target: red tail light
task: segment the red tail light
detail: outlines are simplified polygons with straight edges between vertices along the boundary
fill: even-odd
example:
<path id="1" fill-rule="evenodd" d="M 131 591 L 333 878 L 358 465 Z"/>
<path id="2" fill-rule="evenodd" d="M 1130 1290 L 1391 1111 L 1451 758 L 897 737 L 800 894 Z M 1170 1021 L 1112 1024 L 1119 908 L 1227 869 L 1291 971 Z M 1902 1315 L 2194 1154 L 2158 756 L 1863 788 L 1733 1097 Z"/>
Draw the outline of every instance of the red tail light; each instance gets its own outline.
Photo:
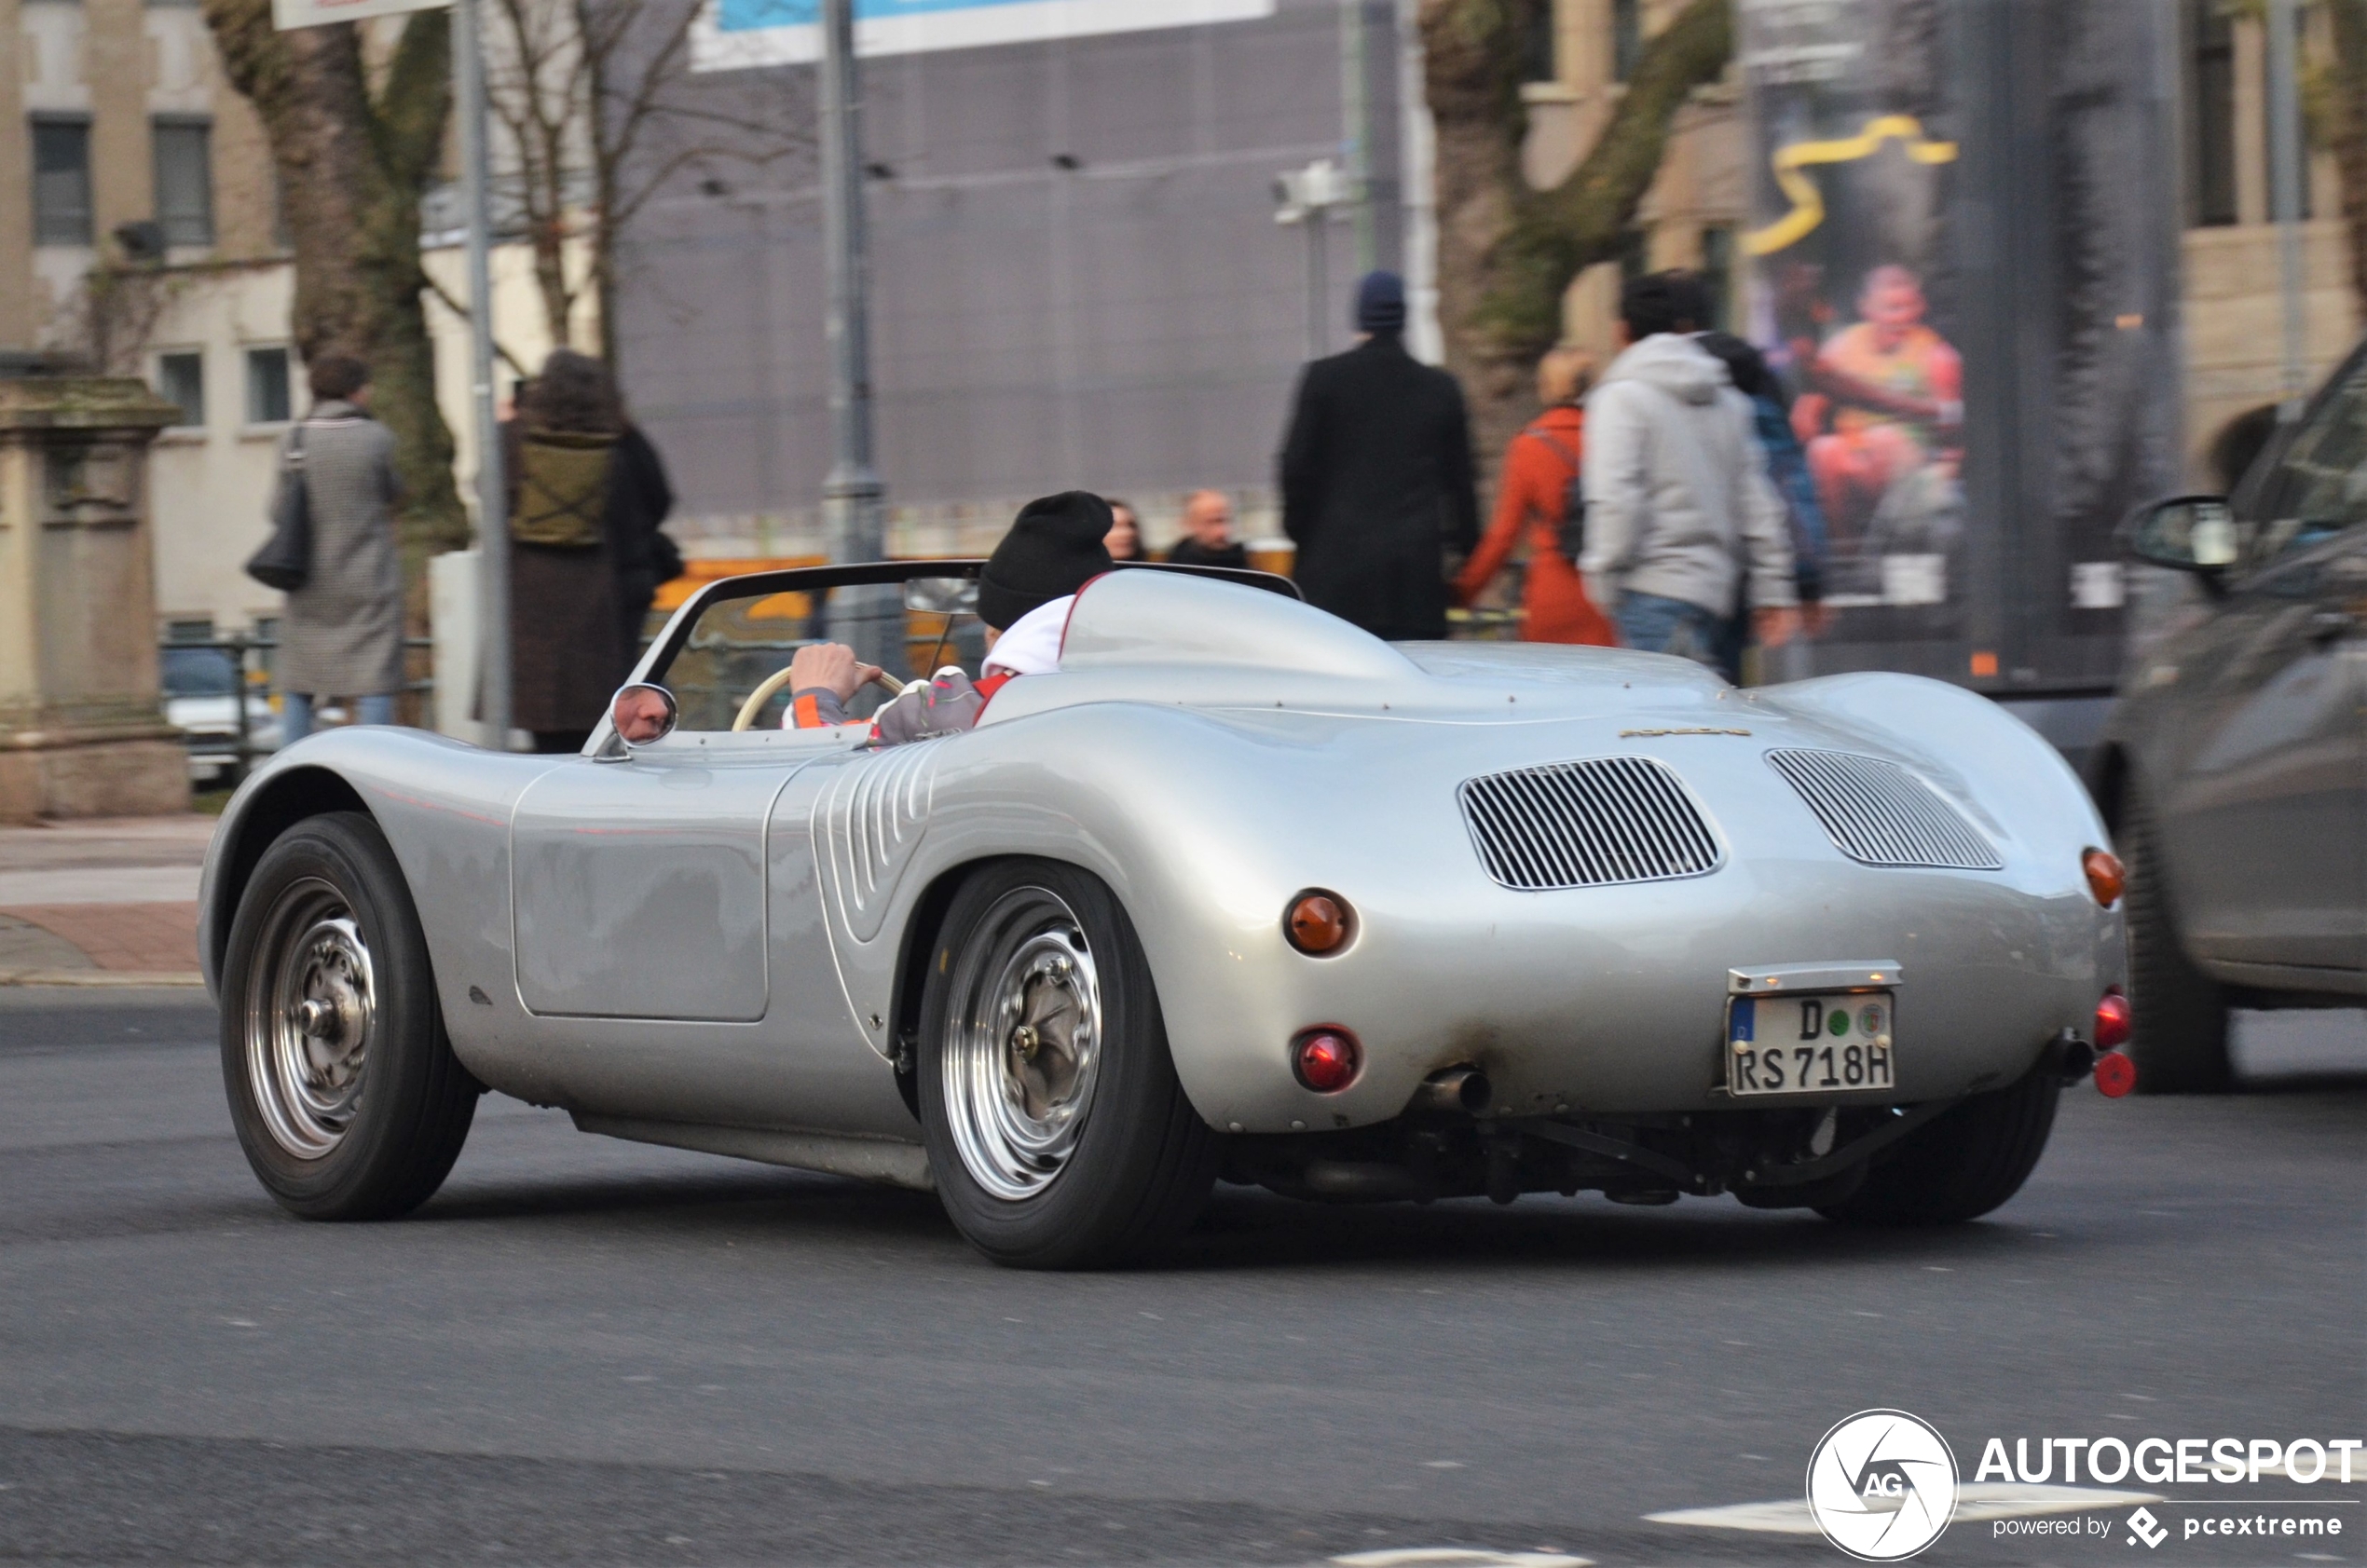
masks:
<path id="1" fill-rule="evenodd" d="M 2094 1069 L 2094 1078 L 2098 1090 L 2108 1098 L 2120 1098 L 2128 1094 L 2136 1086 L 2137 1070 L 2131 1058 L 2118 1051 L 2107 1051 L 2097 1058 Z"/>
<path id="2" fill-rule="evenodd" d="M 2095 1016 L 2094 1044 L 2100 1051 L 2110 1051 L 2126 1043 L 2130 1036 L 2131 1010 L 2128 999 L 2115 987 L 2104 994 L 2098 1002 Z"/>
<path id="3" fill-rule="evenodd" d="M 1341 1029 L 1326 1027 L 1303 1031 L 1293 1041 L 1292 1057 L 1294 1072 L 1302 1085 L 1320 1093 L 1338 1092 L 1353 1082 L 1361 1067 L 1361 1048 L 1353 1035 Z"/>

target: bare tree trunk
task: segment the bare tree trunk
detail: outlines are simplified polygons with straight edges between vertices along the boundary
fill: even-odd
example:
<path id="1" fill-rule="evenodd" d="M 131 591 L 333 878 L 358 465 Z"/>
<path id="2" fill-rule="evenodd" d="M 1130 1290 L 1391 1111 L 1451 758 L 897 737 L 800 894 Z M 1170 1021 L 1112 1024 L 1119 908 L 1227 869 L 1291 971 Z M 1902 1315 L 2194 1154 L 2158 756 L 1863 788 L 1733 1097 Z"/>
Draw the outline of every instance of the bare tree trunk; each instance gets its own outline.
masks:
<path id="1" fill-rule="evenodd" d="M 398 524 L 413 622 L 423 624 L 425 558 L 468 542 L 469 527 L 452 475 L 453 442 L 435 400 L 431 349 L 422 301 L 426 281 L 419 256 L 420 195 L 435 170 L 450 110 L 450 34 L 446 11 L 423 11 L 409 17 L 374 95 L 356 27 L 350 23 L 280 32 L 273 30 L 269 0 L 204 0 L 204 9 L 229 79 L 257 108 L 277 162 L 297 278 L 293 329 L 297 352 L 308 361 L 334 352 L 358 357 L 372 366 L 375 413 L 394 433 L 406 498 Z"/>
<path id="2" fill-rule="evenodd" d="M 1731 51 L 1731 0 L 1693 0 L 1644 48 L 1616 108 L 1590 153 L 1558 186 L 1530 191 L 1519 169 L 1526 119 L 1519 95 L 1523 39 L 1541 0 L 1422 0 L 1419 18 L 1425 51 L 1426 91 L 1436 125 L 1440 306 L 1449 366 L 1464 383 L 1482 451 L 1491 460 L 1536 409 L 1529 381 L 1534 361 L 1561 335 L 1563 294 L 1580 271 L 1615 257 L 1659 168 L 1675 117 L 1694 88 L 1717 79 Z"/>

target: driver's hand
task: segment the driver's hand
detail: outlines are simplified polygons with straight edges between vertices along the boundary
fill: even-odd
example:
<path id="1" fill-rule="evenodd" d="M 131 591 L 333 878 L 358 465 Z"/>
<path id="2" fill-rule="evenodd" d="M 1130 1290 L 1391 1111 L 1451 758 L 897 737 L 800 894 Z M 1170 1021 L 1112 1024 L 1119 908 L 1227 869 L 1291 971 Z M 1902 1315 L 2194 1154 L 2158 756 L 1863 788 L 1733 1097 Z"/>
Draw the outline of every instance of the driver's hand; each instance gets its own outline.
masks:
<path id="1" fill-rule="evenodd" d="M 834 643 L 820 643 L 800 648 L 791 660 L 789 688 L 792 693 L 824 688 L 833 691 L 842 703 L 849 701 L 865 683 L 882 673 L 878 667 L 860 662 L 850 647 Z"/>

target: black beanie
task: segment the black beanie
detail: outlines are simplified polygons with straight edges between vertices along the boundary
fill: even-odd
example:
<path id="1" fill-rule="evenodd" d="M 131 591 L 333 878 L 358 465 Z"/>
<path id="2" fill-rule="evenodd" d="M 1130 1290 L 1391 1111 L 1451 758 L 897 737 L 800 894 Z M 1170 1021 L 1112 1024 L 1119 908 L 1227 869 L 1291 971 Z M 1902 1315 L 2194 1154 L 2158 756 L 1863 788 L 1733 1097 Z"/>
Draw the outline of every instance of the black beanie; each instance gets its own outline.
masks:
<path id="1" fill-rule="evenodd" d="M 1055 599 L 1075 593 L 1090 579 L 1113 569 L 1104 539 L 1114 521 L 1110 506 L 1102 498 L 1084 491 L 1072 491 L 1027 502 L 980 573 L 978 604 L 981 621 L 998 630 L 1007 630 L 1026 613 Z"/>
<path id="2" fill-rule="evenodd" d="M 1365 275 L 1359 284 L 1354 306 L 1354 322 L 1358 331 L 1377 335 L 1392 335 L 1402 333 L 1406 320 L 1406 307 L 1402 280 L 1395 273 L 1385 270 L 1375 270 Z"/>

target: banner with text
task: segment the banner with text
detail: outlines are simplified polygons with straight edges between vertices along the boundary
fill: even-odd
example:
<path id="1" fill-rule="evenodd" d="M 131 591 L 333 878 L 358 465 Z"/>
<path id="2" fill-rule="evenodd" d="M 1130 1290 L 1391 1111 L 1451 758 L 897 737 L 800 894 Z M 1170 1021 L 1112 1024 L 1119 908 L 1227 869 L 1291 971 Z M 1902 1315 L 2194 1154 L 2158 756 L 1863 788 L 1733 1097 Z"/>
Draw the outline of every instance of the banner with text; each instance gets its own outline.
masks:
<path id="1" fill-rule="evenodd" d="M 1260 19 L 1273 15 L 1275 0 L 855 0 L 856 50 L 860 56 L 904 54 Z M 693 34 L 693 69 L 710 71 L 810 62 L 820 57 L 819 0 L 709 0 Z"/>

